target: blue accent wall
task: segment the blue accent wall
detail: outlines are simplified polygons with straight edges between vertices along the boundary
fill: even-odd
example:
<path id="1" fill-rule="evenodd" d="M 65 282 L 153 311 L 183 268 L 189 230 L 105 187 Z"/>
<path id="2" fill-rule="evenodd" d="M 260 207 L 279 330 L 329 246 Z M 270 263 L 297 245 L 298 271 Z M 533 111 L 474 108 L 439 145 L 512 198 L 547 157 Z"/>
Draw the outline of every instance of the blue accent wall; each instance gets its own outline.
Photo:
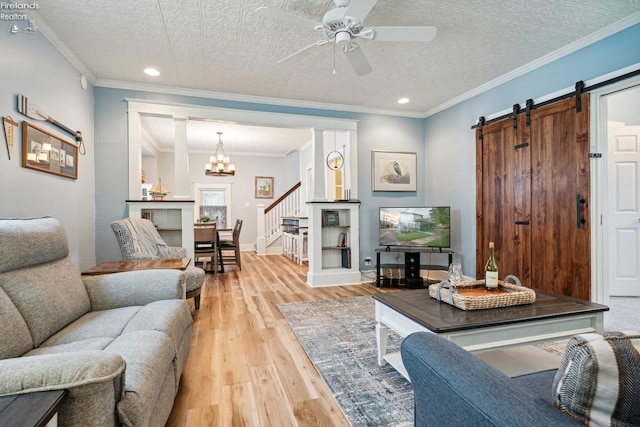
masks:
<path id="1" fill-rule="evenodd" d="M 425 191 L 424 119 L 280 106 L 155 93 L 149 92 L 103 88 L 97 87 L 95 91 L 96 175 L 96 257 L 99 262 L 119 258 L 119 249 L 108 224 L 127 215 L 125 201 L 128 196 L 128 176 L 127 103 L 124 98 L 168 102 L 213 107 L 358 120 L 358 186 L 361 203 L 361 257 L 358 261 L 362 267 L 364 256 L 373 257 L 378 241 L 378 206 L 403 204 L 417 206 L 423 204 Z M 371 150 L 386 150 L 416 152 L 418 156 L 417 168 L 418 172 L 417 191 L 408 193 L 371 193 Z M 277 176 L 282 165 L 277 161 L 267 159 L 262 173 L 238 168 L 235 178 L 234 198 L 253 194 L 253 175 Z M 243 232 L 250 236 L 251 225 L 256 223 L 255 210 L 240 210 L 234 207 L 234 216 L 244 219 Z M 286 187 L 280 186 L 275 194 L 276 198 L 297 181 Z M 251 175 L 251 180 L 239 179 L 244 174 Z"/>
<path id="2" fill-rule="evenodd" d="M 9 152 L 6 146 L 3 129 L 0 145 L 0 217 L 28 217 L 51 216 L 61 221 L 67 233 L 71 258 L 81 270 L 95 265 L 94 215 L 95 211 L 94 174 L 94 129 L 93 88 L 81 89 L 80 74 L 67 60 L 41 33 L 13 35 L 8 32 L 10 21 L 1 21 L 0 42 L 2 46 L 2 56 L 0 70 L 0 116 L 9 116 L 21 125 L 16 129 L 13 149 Z M 28 118 L 17 111 L 17 94 L 23 94 L 45 113 L 71 129 L 81 131 L 86 142 L 86 155 L 77 157 L 78 180 L 71 179 L 22 167 L 22 122 L 26 121 L 70 143 L 75 143 L 74 137 L 45 121 Z"/>
<path id="3" fill-rule="evenodd" d="M 425 122 L 426 202 L 430 204 L 452 205 L 452 245 L 457 254 L 454 258 L 462 262 L 465 275 L 475 276 L 476 201 L 475 158 L 475 131 L 470 128 L 480 116 L 489 116 L 512 108 L 513 104 L 520 103 L 523 107 L 527 98 L 535 99 L 574 86 L 577 81 L 587 81 L 620 69 L 638 64 L 640 69 L 640 23 L 573 53 L 427 118 Z"/>
<path id="4" fill-rule="evenodd" d="M 543 96 L 619 69 L 640 63 L 640 24 L 629 28 L 425 119 L 421 119 L 230 101 L 127 90 L 100 88 L 80 89 L 80 74 L 42 34 L 13 36 L 6 32 L 0 33 L 0 40 L 5 48 L 0 76 L 4 84 L 0 87 L 2 114 L 18 121 L 25 119 L 16 110 L 16 95 L 21 92 L 62 123 L 83 133 L 87 142 L 87 155 L 79 157 L 79 179 L 71 180 L 23 168 L 21 164 L 21 139 L 19 134 L 10 160 L 6 148 L 0 149 L 0 216 L 27 216 L 50 215 L 60 219 L 68 231 L 72 257 L 81 269 L 102 261 L 119 257 L 119 251 L 108 223 L 124 216 L 128 182 L 126 97 L 219 107 L 358 120 L 358 183 L 361 206 L 361 258 L 373 256 L 378 241 L 377 218 L 379 206 L 451 205 L 452 209 L 452 243 L 456 260 L 462 262 L 466 274 L 475 275 L 475 149 L 473 125 L 478 117 L 509 109 L 515 103 Z M 371 188 L 371 150 L 415 151 L 418 156 L 418 184 L 416 193 L 372 193 Z M 61 137 L 68 137 L 52 126 L 40 121 L 43 127 Z M 253 187 L 241 190 L 253 193 Z"/>

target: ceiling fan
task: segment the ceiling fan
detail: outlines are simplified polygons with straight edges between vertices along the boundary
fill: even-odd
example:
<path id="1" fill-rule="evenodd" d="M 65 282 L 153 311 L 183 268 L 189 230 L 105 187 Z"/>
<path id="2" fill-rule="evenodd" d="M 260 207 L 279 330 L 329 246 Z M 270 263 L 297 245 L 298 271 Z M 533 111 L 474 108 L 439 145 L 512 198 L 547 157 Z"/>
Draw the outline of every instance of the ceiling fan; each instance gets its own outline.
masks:
<path id="1" fill-rule="evenodd" d="M 378 0 L 333 0 L 335 7 L 327 12 L 320 23 L 304 17 L 288 13 L 280 9 L 272 7 L 259 7 L 255 12 L 262 17 L 269 18 L 310 29 L 323 31 L 326 37 L 292 54 L 277 63 L 280 63 L 300 54 L 308 54 L 313 52 L 317 49 L 333 43 L 342 50 L 357 75 L 361 76 L 370 73 L 372 69 L 359 45 L 354 41 L 360 38 L 373 41 L 412 42 L 430 42 L 435 36 L 437 31 L 435 27 L 427 26 L 400 26 L 364 27 L 363 22 Z"/>

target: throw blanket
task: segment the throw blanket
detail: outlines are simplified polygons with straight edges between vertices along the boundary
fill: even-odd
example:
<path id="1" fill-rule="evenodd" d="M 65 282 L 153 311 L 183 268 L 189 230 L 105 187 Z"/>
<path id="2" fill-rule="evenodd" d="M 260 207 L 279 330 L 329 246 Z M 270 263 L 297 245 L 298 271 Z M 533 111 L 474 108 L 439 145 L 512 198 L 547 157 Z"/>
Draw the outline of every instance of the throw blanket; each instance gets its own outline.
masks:
<path id="1" fill-rule="evenodd" d="M 135 249 L 138 252 L 161 258 L 169 258 L 169 251 L 168 246 L 160 236 L 152 222 L 148 220 L 139 218 L 125 218 L 124 223 L 133 236 Z"/>

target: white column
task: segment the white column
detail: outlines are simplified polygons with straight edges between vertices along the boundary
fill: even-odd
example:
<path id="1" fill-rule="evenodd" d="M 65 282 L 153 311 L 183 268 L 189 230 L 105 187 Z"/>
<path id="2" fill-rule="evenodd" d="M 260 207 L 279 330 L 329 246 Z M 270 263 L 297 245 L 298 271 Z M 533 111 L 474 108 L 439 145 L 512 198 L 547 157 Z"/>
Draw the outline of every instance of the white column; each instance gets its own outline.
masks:
<path id="1" fill-rule="evenodd" d="M 190 183 L 189 170 L 187 139 L 187 131 L 186 126 L 188 119 L 185 117 L 174 117 L 175 136 L 174 159 L 174 180 L 173 199 L 191 199 L 189 184 Z"/>
<path id="2" fill-rule="evenodd" d="M 128 110 L 128 132 L 129 138 L 128 151 L 129 161 L 128 198 L 132 200 L 140 200 L 142 196 L 141 177 L 142 164 L 141 166 L 142 156 L 141 150 L 142 142 L 142 138 L 140 112 Z"/>
<path id="3" fill-rule="evenodd" d="M 257 207 L 257 236 L 256 249 L 257 255 L 266 255 L 267 253 L 266 235 L 265 216 L 265 205 L 260 203 Z"/>
<path id="4" fill-rule="evenodd" d="M 350 195 L 351 199 L 358 199 L 358 182 L 357 151 L 358 153 L 357 144 L 357 131 L 348 131 L 349 138 L 349 142 L 347 147 L 349 168 L 348 169 L 348 177 L 346 181 L 347 185 L 350 190 Z"/>
<path id="5" fill-rule="evenodd" d="M 311 191 L 310 196 L 310 200 L 315 201 L 326 201 L 327 199 L 326 191 L 325 162 L 324 144 L 323 135 L 323 129 L 311 128 L 312 136 L 312 151 L 313 177 L 313 189 L 308 189 Z"/>

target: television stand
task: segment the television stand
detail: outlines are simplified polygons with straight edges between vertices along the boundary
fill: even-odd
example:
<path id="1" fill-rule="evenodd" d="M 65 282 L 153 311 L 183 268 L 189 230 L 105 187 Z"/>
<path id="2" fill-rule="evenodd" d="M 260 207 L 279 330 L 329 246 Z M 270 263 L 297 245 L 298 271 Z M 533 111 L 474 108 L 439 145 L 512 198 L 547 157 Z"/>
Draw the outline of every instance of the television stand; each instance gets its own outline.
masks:
<path id="1" fill-rule="evenodd" d="M 376 255 L 376 278 L 375 282 L 377 287 L 386 286 L 420 287 L 433 283 L 437 283 L 437 281 L 421 278 L 420 270 L 448 270 L 448 266 L 453 262 L 453 251 L 449 249 L 424 247 L 402 246 L 386 246 L 375 249 Z M 421 264 L 420 258 L 422 253 L 437 254 L 448 254 L 448 261 L 447 265 L 443 265 Z M 397 254 L 395 262 L 382 264 L 381 259 L 382 253 L 393 253 Z M 400 254 L 404 255 L 403 263 L 399 261 Z"/>

